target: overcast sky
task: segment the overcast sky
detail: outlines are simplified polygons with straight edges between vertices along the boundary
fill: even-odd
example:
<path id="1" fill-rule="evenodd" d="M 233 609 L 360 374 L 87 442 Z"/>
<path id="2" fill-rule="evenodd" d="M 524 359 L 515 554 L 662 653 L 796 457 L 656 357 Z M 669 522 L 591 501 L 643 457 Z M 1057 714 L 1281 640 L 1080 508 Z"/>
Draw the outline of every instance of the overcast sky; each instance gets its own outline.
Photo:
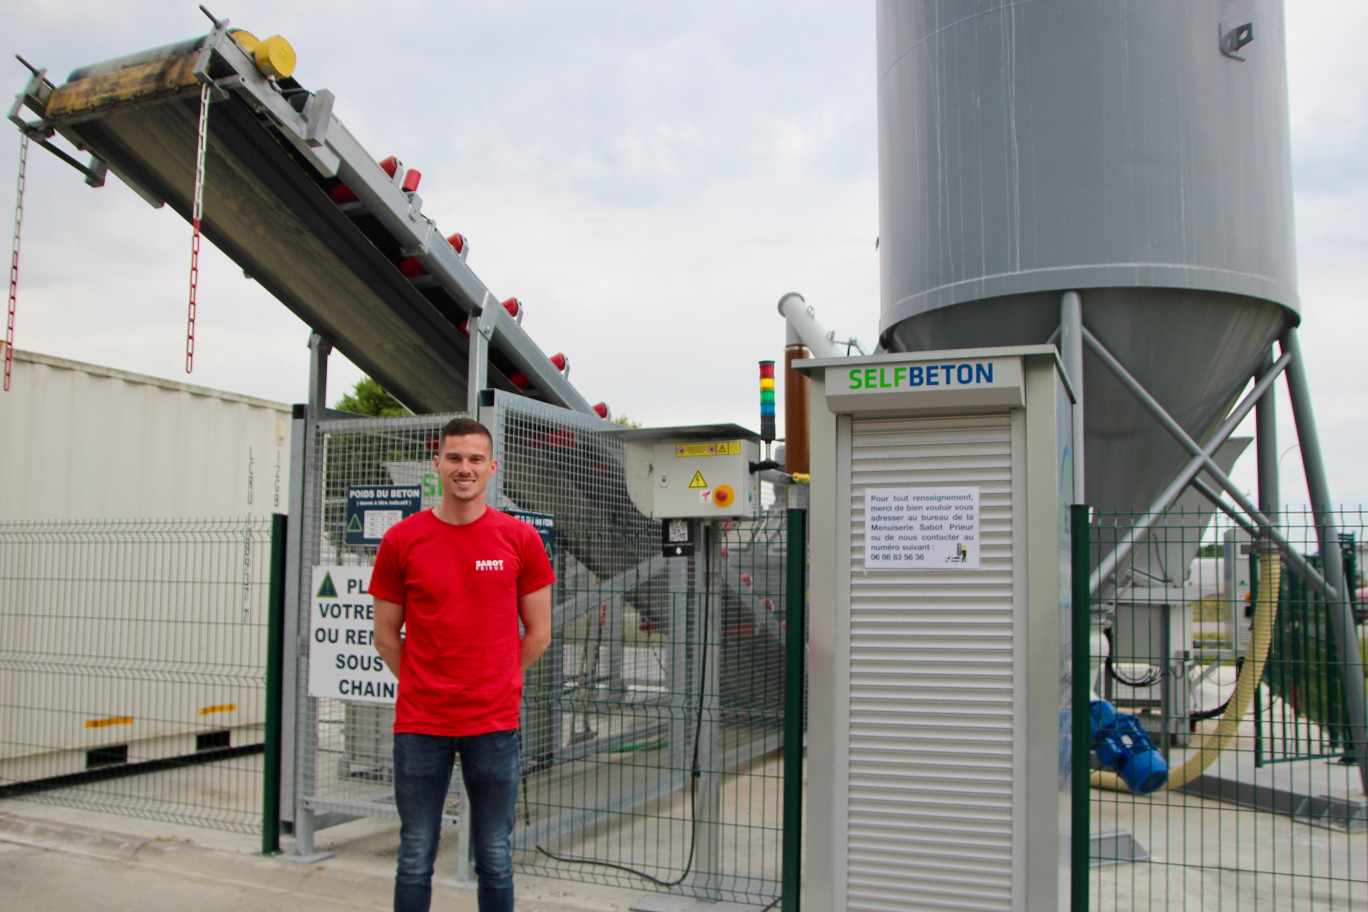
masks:
<path id="1" fill-rule="evenodd" d="M 774 305 L 785 291 L 802 292 L 828 328 L 872 346 L 878 327 L 876 127 L 873 3 L 469 1 L 398 5 L 214 0 L 210 10 L 261 36 L 282 33 L 298 51 L 297 79 L 309 89 L 332 89 L 336 113 L 376 159 L 392 154 L 423 173 L 424 208 L 445 235 L 459 230 L 471 240 L 470 265 L 498 297 L 518 296 L 528 307 L 524 327 L 545 351 L 569 354 L 572 380 L 587 398 L 651 425 L 728 421 L 758 427 L 757 359 L 782 360 L 784 325 Z M 308 328 L 210 247 L 202 262 L 195 373 L 182 371 L 190 228 L 169 210 L 153 210 L 115 179 L 91 191 L 74 171 L 36 147 L 29 152 L 16 347 L 288 402 L 306 397 Z M 1303 342 L 1335 499 L 1368 504 L 1365 472 L 1368 310 L 1368 64 L 1342 48 L 1345 35 L 1368 34 L 1368 5 L 1359 0 L 1295 0 L 1286 10 Z M 0 12 L 4 50 L 21 54 L 60 83 L 74 67 L 201 34 L 209 23 L 190 1 L 6 3 Z M 0 148 L 0 198 L 9 209 L 18 154 L 17 133 Z M 334 355 L 328 399 L 335 402 L 361 375 Z M 1286 500 L 1305 500 L 1293 452 L 1282 462 Z M 28 73 L 15 61 L 0 66 L 6 97 L 22 88 Z M 1253 488 L 1252 455 L 1237 470 L 1237 480 Z M 1293 444 L 1290 412 L 1284 409 L 1282 447 Z"/>

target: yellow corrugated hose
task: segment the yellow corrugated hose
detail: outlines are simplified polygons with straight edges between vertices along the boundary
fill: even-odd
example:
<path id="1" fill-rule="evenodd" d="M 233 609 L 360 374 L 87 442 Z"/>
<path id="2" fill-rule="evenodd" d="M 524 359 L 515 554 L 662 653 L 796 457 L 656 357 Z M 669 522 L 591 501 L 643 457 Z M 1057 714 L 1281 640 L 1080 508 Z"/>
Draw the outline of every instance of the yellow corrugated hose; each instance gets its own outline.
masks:
<path id="1" fill-rule="evenodd" d="M 1260 558 L 1260 579 L 1256 599 L 1252 640 L 1232 696 L 1215 732 L 1205 735 L 1194 753 L 1178 768 L 1170 769 L 1164 789 L 1178 788 L 1195 778 L 1207 769 L 1235 735 L 1252 701 L 1257 688 L 1262 679 L 1277 611 L 1282 562 L 1281 555 L 1274 551 Z M 1123 780 L 1114 771 L 1092 771 L 1090 782 L 1093 787 L 1118 791 L 1128 790 Z"/>

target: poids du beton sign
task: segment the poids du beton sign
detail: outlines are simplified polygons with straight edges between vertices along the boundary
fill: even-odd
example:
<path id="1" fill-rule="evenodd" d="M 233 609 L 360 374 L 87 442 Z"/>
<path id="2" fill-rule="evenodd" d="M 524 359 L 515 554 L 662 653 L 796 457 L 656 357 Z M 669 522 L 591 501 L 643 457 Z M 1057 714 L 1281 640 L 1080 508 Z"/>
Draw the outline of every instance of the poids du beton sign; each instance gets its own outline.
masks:
<path id="1" fill-rule="evenodd" d="M 312 598 L 310 604 L 311 629 L 310 633 L 309 696 L 393 706 L 397 693 L 397 680 L 388 670 L 374 647 L 373 628 L 373 603 L 368 591 L 371 568 L 350 566 L 319 566 L 313 568 Z"/>

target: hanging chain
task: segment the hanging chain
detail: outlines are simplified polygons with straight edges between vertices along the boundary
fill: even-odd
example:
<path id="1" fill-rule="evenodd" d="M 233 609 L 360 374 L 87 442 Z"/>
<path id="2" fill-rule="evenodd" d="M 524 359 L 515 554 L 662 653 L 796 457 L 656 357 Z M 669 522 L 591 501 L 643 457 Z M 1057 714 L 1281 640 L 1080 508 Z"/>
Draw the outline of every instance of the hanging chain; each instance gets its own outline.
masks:
<path id="1" fill-rule="evenodd" d="M 197 289 L 199 273 L 198 264 L 201 236 L 201 225 L 205 163 L 207 144 L 207 123 L 211 89 L 211 84 L 206 82 L 201 87 L 192 218 L 193 231 L 187 319 L 187 336 L 185 369 L 187 374 L 192 372 L 194 355 Z"/>
<path id="2" fill-rule="evenodd" d="M 12 359 L 17 298 L 17 288 L 23 206 L 26 175 L 26 163 L 29 140 L 27 134 L 21 134 L 21 141 L 18 176 L 9 288 L 7 324 L 5 341 L 3 390 L 9 392 L 11 385 Z"/>

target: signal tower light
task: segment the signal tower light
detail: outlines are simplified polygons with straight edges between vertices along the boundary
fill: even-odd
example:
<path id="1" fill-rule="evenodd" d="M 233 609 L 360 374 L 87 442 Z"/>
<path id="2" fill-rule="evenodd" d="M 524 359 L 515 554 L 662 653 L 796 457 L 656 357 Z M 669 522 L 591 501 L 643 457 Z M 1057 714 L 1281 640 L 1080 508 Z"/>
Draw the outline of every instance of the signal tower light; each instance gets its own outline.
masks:
<path id="1" fill-rule="evenodd" d="M 759 361 L 760 373 L 760 403 L 761 427 L 760 436 L 767 445 L 775 440 L 775 397 L 774 360 Z"/>

